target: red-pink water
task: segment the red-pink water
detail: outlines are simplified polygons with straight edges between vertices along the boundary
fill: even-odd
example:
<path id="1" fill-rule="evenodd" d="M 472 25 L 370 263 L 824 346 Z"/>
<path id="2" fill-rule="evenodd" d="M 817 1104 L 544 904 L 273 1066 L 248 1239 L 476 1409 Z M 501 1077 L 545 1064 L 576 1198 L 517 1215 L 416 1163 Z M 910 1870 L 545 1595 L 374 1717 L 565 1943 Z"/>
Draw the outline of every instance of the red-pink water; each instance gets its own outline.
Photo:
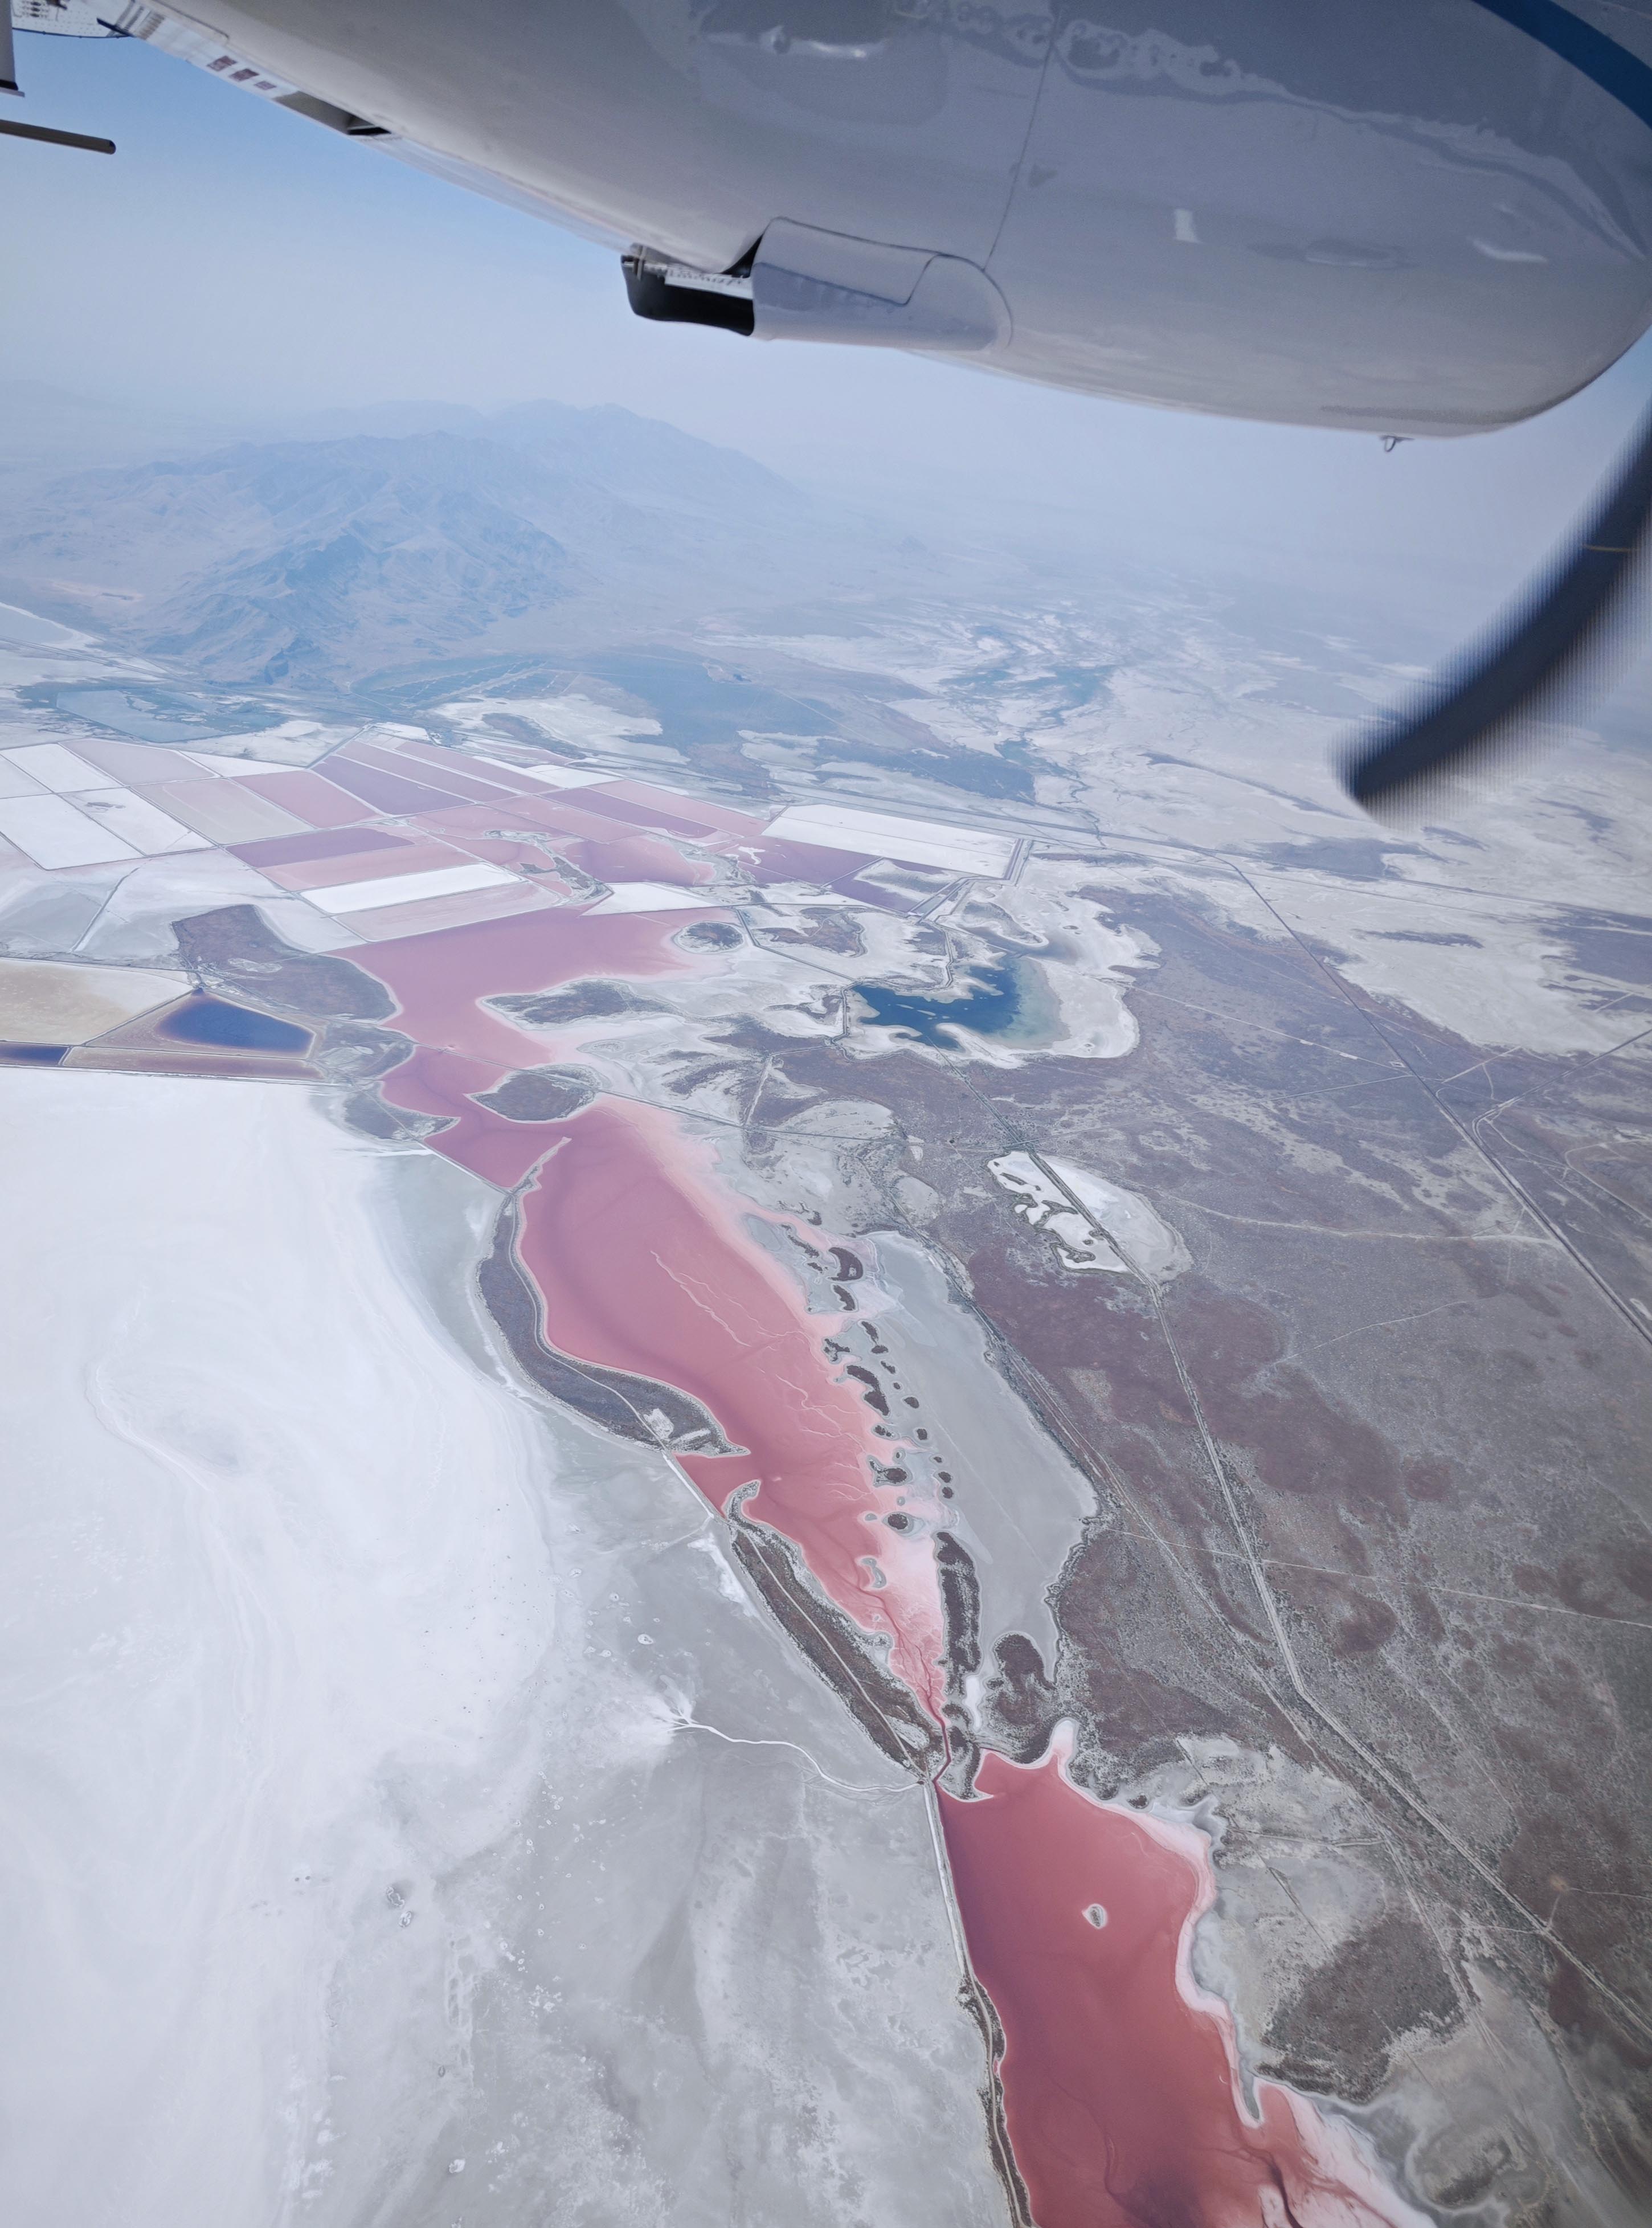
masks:
<path id="1" fill-rule="evenodd" d="M 744 1512 L 794 1540 L 825 1593 L 866 1630 L 891 1636 L 891 1666 L 932 1710 L 939 1710 L 942 1628 L 937 1578 L 928 1544 L 879 1521 L 900 1504 L 902 1489 L 875 1482 L 869 1457 L 897 1462 L 895 1443 L 878 1439 L 857 1387 L 832 1371 L 821 1349 L 830 1320 L 807 1315 L 794 1284 L 751 1239 L 713 1181 L 708 1153 L 682 1142 L 669 1118 L 651 1110 L 602 1101 L 571 1121 L 523 1200 L 520 1257 L 543 1297 L 547 1338 L 566 1354 L 669 1382 L 704 1403 L 741 1456 L 684 1458 L 682 1466 L 716 1507 L 749 1479 L 760 1484 Z"/>
<path id="2" fill-rule="evenodd" d="M 719 1181 L 714 1156 L 659 1111 L 601 1100 L 566 1123 L 513 1124 L 473 1101 L 509 1069 L 543 1061 L 546 1044 L 481 1007 L 483 996 L 549 989 L 586 976 L 640 979 L 701 965 L 669 944 L 685 916 L 589 917 L 562 910 L 360 950 L 351 958 L 387 983 L 420 1051 L 383 1086 L 394 1103 L 458 1118 L 432 1146 L 506 1188 L 534 1174 L 522 1196 L 521 1258 L 542 1296 L 547 1336 L 570 1355 L 663 1380 L 701 1400 L 741 1455 L 683 1457 L 682 1466 L 715 1507 L 754 1480 L 744 1512 L 794 1541 L 824 1591 L 867 1632 L 888 1635 L 890 1668 L 938 1715 L 944 1628 L 930 1546 L 880 1521 L 897 1506 L 935 1517 L 911 1488 L 878 1483 L 871 1462 L 899 1463 L 900 1451 L 823 1349 L 833 1320 L 807 1314 L 793 1282 L 749 1235 L 743 1206 Z M 1002 2070 L 1010 2136 L 1039 2228 L 1427 2228 L 1390 2192 L 1348 2132 L 1280 2086 L 1258 2083 L 1255 2115 L 1239 2095 L 1229 2015 L 1194 1987 L 1188 1959 L 1193 1927 L 1214 1895 L 1207 1842 L 1201 1834 L 1091 1800 L 1066 1777 L 1060 1755 L 1028 1770 L 989 1754 L 973 1801 L 940 1798 L 946 1847 L 971 1962 L 996 2007 L 1008 2043 Z"/>
<path id="3" fill-rule="evenodd" d="M 1225 2007 L 1198 1991 L 1189 1967 L 1193 1925 L 1214 1897 L 1204 1836 L 1092 1800 L 1070 1781 L 1060 1751 L 1031 1769 L 989 1755 L 973 1802 L 941 1796 L 942 1819 L 953 1883 L 974 1968 L 996 2005 L 1007 2041 L 1001 2071 L 1009 2133 L 1039 2228 L 1369 2228 L 1422 2222 L 1385 2189 L 1354 2139 L 1280 2086 L 1258 2083 L 1258 2120 L 1246 2110 L 1239 2090 L 1231 2022 Z"/>

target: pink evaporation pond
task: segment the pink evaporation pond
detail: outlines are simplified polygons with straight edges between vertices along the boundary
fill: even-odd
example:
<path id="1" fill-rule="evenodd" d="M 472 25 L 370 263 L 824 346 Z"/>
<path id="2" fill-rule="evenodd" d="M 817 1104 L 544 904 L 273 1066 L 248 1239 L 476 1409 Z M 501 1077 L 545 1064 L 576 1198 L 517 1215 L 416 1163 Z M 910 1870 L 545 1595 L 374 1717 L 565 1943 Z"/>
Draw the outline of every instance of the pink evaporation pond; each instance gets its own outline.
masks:
<path id="1" fill-rule="evenodd" d="M 981 1800 L 941 1796 L 941 1821 L 971 1962 L 997 2010 L 1007 2042 L 1001 2072 L 1009 2136 L 1038 2228 L 1424 2228 L 1423 2218 L 1385 2186 L 1351 2135 L 1277 2084 L 1257 2083 L 1261 2120 L 1253 2122 L 1239 2095 L 1231 2023 L 1225 2006 L 1198 1991 L 1189 1966 L 1193 1924 L 1215 1896 L 1206 1843 L 1201 1834 L 1093 1801 L 1067 1778 L 1060 1751 L 1030 1769 L 989 1753 L 976 1780 Z"/>
<path id="2" fill-rule="evenodd" d="M 311 824 L 323 828 L 355 823 L 368 816 L 362 802 L 317 774 L 303 769 L 260 777 L 236 777 L 236 782 Z"/>
<path id="3" fill-rule="evenodd" d="M 943 1692 L 941 1609 L 929 1543 L 893 1531 L 878 1520 L 896 1508 L 900 1489 L 875 1482 L 868 1457 L 899 1463 L 894 1443 L 877 1440 L 857 1386 L 840 1380 L 822 1348 L 831 1319 L 808 1316 L 798 1291 L 747 1234 L 714 1188 L 705 1150 L 685 1143 L 661 1113 L 608 1100 L 570 1120 L 523 1200 L 519 1256 L 542 1297 L 546 1337 L 564 1354 L 670 1384 L 701 1401 L 744 1455 L 682 1457 L 682 1465 L 715 1507 L 748 1480 L 759 1483 L 743 1512 L 793 1540 L 826 1594 L 865 1630 L 888 1636 L 890 1668 L 937 1714 Z"/>

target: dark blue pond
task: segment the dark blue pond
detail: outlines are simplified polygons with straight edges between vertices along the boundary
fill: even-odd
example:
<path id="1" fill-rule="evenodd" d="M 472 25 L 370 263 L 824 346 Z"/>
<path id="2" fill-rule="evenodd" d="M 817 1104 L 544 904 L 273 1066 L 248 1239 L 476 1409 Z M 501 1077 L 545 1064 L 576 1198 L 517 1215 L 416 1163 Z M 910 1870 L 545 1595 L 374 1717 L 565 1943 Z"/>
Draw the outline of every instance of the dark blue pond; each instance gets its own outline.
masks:
<path id="1" fill-rule="evenodd" d="M 159 1034 L 189 1044 L 272 1052 L 303 1053 L 311 1041 L 309 1031 L 265 1014 L 222 1001 L 202 997 L 181 1008 L 158 1023 Z"/>
<path id="2" fill-rule="evenodd" d="M 896 1028 L 917 1042 L 944 1049 L 951 1048 L 954 1040 L 941 1032 L 959 1026 L 981 1034 L 1001 1034 L 1011 1028 L 1021 1009 L 1021 995 L 1016 973 L 1012 964 L 996 969 L 979 969 L 957 994 L 907 993 L 870 983 L 855 986 L 877 1025 Z"/>

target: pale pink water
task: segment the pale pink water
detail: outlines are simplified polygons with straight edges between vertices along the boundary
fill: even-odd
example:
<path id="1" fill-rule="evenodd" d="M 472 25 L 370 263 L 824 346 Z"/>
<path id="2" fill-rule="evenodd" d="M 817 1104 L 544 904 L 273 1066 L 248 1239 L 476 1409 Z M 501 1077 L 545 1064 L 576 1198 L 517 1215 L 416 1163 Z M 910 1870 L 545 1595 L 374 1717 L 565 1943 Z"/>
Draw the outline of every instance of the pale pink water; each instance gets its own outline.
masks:
<path id="1" fill-rule="evenodd" d="M 415 1112 L 447 1118 L 452 1126 L 430 1138 L 430 1143 L 445 1156 L 504 1190 L 514 1189 L 557 1138 L 555 1124 L 515 1122 L 475 1103 L 475 1095 L 492 1090 L 507 1071 L 501 1067 L 422 1047 L 383 1081 L 381 1094 L 388 1104 Z"/>

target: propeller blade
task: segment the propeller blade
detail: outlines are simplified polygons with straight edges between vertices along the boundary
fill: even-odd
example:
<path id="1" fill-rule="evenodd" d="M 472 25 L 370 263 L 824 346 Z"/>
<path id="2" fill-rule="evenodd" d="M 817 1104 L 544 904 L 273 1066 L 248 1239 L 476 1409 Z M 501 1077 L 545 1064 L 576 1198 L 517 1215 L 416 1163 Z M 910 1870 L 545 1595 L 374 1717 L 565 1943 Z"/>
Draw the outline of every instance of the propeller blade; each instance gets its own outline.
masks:
<path id="1" fill-rule="evenodd" d="M 1611 624 L 1630 586 L 1652 517 L 1652 413 L 1649 413 L 1622 464 L 1572 547 L 1495 626 L 1485 643 L 1430 686 L 1419 701 L 1361 735 L 1347 753 L 1341 771 L 1348 793 L 1368 810 L 1415 803 L 1449 776 L 1536 740 L 1538 722 L 1556 714 L 1564 697 L 1583 703 L 1611 678 L 1615 631 Z"/>

